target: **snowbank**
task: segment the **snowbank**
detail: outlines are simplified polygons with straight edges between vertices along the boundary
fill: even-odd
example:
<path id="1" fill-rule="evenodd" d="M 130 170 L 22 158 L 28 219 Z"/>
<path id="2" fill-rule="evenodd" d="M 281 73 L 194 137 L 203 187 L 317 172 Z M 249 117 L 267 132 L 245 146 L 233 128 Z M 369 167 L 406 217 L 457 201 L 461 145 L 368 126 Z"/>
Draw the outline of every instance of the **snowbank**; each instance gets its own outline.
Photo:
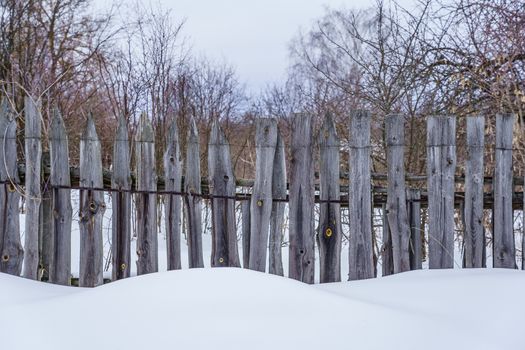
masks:
<path id="1" fill-rule="evenodd" d="M 310 286 L 288 279 L 240 269 L 197 269 L 160 273 L 132 278 L 93 289 L 69 288 L 40 283 L 0 274 L 0 348 L 5 349 L 37 349 L 41 350 L 74 349 L 235 349 L 444 349 L 512 349 L 525 348 L 521 335 L 520 315 L 525 309 L 525 273 L 521 271 L 499 270 L 464 270 L 418 271 L 372 280 Z"/>

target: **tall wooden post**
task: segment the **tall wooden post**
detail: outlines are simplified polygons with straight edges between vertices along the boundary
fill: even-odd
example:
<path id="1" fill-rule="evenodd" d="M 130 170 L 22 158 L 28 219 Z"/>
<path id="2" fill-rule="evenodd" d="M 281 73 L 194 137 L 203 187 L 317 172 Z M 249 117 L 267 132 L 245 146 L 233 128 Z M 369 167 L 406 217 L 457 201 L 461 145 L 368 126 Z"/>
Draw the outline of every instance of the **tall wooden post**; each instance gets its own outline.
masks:
<path id="1" fill-rule="evenodd" d="M 263 118 L 256 120 L 256 137 L 255 141 L 256 149 L 256 176 L 252 194 L 250 211 L 251 215 L 250 253 L 249 264 L 250 269 L 264 272 L 266 268 L 266 264 L 271 213 L 272 209 L 272 183 L 273 169 L 277 140 L 277 123 L 275 119 Z"/>
<path id="2" fill-rule="evenodd" d="M 61 115 L 59 111 L 55 109 L 51 123 L 49 143 L 50 149 L 51 173 L 50 177 L 52 210 L 51 225 L 51 231 L 54 255 L 50 266 L 49 275 L 49 281 L 53 283 L 64 285 L 70 285 L 71 269 L 71 237 L 72 215 L 71 192 L 69 188 L 71 184 L 70 178 L 68 140 L 66 129 Z"/>
<path id="3" fill-rule="evenodd" d="M 80 186 L 84 188 L 80 193 L 80 211 L 79 209 L 80 220 L 79 224 L 80 230 L 80 259 L 79 286 L 84 287 L 94 287 L 103 284 L 103 248 L 102 231 L 103 215 L 105 211 L 104 195 L 102 191 L 93 189 L 103 187 L 103 183 L 101 153 L 101 146 L 91 114 L 88 118 L 86 127 L 81 137 L 80 144 Z"/>
<path id="4" fill-rule="evenodd" d="M 499 268 L 516 268 L 515 253 L 515 245 L 513 229 L 513 210 L 512 206 L 513 182 L 512 145 L 513 138 L 514 114 L 498 114 L 496 117 L 496 142 L 493 187 L 494 198 L 493 217 L 494 250 L 493 259 L 493 266 Z"/>
<path id="5" fill-rule="evenodd" d="M 320 263 L 320 283 L 339 282 L 341 279 L 341 246 L 342 232 L 340 206 L 338 202 L 340 195 L 340 176 L 339 172 L 340 164 L 340 157 L 339 153 L 341 145 L 337 134 L 332 116 L 329 113 L 325 118 L 324 122 L 320 130 L 318 140 L 320 148 L 320 166 L 319 170 L 320 184 L 320 208 L 318 240 Z"/>
<path id="6" fill-rule="evenodd" d="M 281 276 L 284 276 L 282 257 L 282 243 L 283 239 L 285 202 L 281 201 L 273 201 L 272 206 L 272 210 L 270 220 L 269 257 L 269 273 Z M 286 157 L 283 139 L 278 128 L 277 133 L 277 141 L 273 167 L 272 182 L 272 199 L 285 199 L 287 194 L 286 163 Z"/>
<path id="7" fill-rule="evenodd" d="M 180 195 L 169 194 L 165 196 L 165 216 L 167 255 L 167 264 L 168 270 L 175 270 L 181 268 L 181 199 Z M 164 156 L 164 167 L 166 191 L 181 192 L 182 176 L 182 160 L 179 139 L 179 134 L 176 120 L 174 119 L 171 125 L 168 133 L 166 150 Z"/>
<path id="8" fill-rule="evenodd" d="M 456 118 L 452 116 L 430 116 L 427 121 L 427 164 L 428 186 L 429 244 L 429 265 L 430 269 L 443 268 L 453 268 L 454 262 L 454 201 L 456 157 Z"/>
<path id="9" fill-rule="evenodd" d="M 464 235 L 465 245 L 465 267 L 470 268 L 482 268 L 484 263 L 483 252 L 485 242 L 484 238 L 483 217 L 484 177 L 484 138 L 485 120 L 483 116 L 467 117 L 467 154 L 465 174 L 465 205 L 464 209 L 465 231 Z"/>
<path id="10" fill-rule="evenodd" d="M 140 275 L 158 271 L 158 246 L 157 223 L 157 199 L 155 194 L 157 187 L 154 135 L 153 129 L 147 116 L 143 114 L 140 121 L 139 130 L 135 140 L 136 171 L 137 177 L 137 195 L 136 206 L 137 210 L 136 214 L 137 222 L 137 274 Z"/>
<path id="11" fill-rule="evenodd" d="M 202 245 L 202 207 L 201 188 L 200 165 L 200 150 L 198 130 L 193 116 L 190 122 L 190 127 L 188 131 L 187 144 L 185 178 L 185 191 L 187 194 L 185 198 L 185 207 L 186 221 L 188 225 L 188 232 L 187 236 L 189 255 L 189 268 L 195 268 L 204 267 Z"/>
<path id="12" fill-rule="evenodd" d="M 370 136 L 371 118 L 369 113 L 365 111 L 355 111 L 351 117 L 350 127 L 349 156 L 349 224 L 350 228 L 349 237 L 349 280 L 356 280 L 360 279 L 373 278 L 375 274 L 372 244 L 372 212 L 371 183 Z"/>
<path id="13" fill-rule="evenodd" d="M 0 205 L 0 272 L 7 273 L 13 275 L 20 275 L 22 269 L 22 265 L 24 252 L 20 240 L 19 211 L 20 193 L 17 160 L 17 132 L 16 115 L 8 100 L 4 97 L 1 102 L 0 115 L 0 165 Z"/>
<path id="14" fill-rule="evenodd" d="M 404 116 L 400 114 L 396 114 L 387 116 L 385 121 L 387 152 L 388 180 L 387 213 L 390 232 L 392 239 L 394 273 L 398 273 L 410 270 L 410 255 L 409 251 L 410 241 L 410 229 L 406 204 L 404 157 Z"/>
<path id="15" fill-rule="evenodd" d="M 42 153 L 41 138 L 41 123 L 42 119 L 40 111 L 40 100 L 36 101 L 31 97 L 27 96 L 24 98 L 25 130 L 25 162 L 26 166 L 25 183 L 26 212 L 25 221 L 25 245 L 24 266 L 23 277 L 38 280 L 39 262 L 39 224 L 40 205 L 42 200 L 40 183 L 41 181 L 41 157 Z"/>
<path id="16" fill-rule="evenodd" d="M 212 198 L 212 248 L 211 265 L 214 267 L 240 267 L 235 221 L 235 199 L 234 201 L 236 186 L 232 166 L 229 144 L 217 120 L 213 121 L 208 147 L 208 164 L 210 191 L 212 196 L 227 197 L 231 198 Z"/>
<path id="17" fill-rule="evenodd" d="M 119 190 L 111 194 L 113 215 L 112 216 L 112 280 L 117 280 L 130 277 L 131 249 L 131 193 L 130 160 L 129 137 L 127 125 L 123 116 L 119 116 L 117 130 L 113 146 L 113 156 L 112 189 Z"/>
<path id="18" fill-rule="evenodd" d="M 291 156 L 290 197 L 289 205 L 290 211 L 289 220 L 289 277 L 310 284 L 314 283 L 315 236 L 314 219 L 314 184 L 313 153 L 312 122 L 312 117 L 308 114 L 296 114 L 293 119 L 292 133 Z"/>

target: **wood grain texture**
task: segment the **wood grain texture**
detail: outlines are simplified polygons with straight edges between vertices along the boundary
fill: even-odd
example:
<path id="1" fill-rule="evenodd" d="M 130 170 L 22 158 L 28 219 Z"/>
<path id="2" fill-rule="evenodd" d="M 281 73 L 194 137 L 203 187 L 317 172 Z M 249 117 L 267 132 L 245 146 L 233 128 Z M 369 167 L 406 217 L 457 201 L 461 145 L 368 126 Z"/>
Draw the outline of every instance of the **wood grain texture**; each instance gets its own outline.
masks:
<path id="1" fill-rule="evenodd" d="M 131 194 L 128 192 L 112 192 L 111 196 L 113 213 L 112 218 L 112 279 L 117 280 L 130 277 L 131 251 Z M 128 129 L 125 119 L 119 115 L 117 130 L 113 146 L 113 169 L 111 183 L 111 188 L 119 190 L 126 191 L 131 189 L 130 165 L 130 150 Z"/>
<path id="2" fill-rule="evenodd" d="M 256 120 L 256 135 L 255 139 L 256 153 L 255 181 L 252 194 L 250 211 L 251 215 L 250 254 L 249 265 L 250 269 L 264 272 L 266 268 L 271 213 L 272 211 L 272 182 L 274 162 L 277 142 L 277 123 L 276 119 L 266 118 L 260 118 Z"/>
<path id="3" fill-rule="evenodd" d="M 235 214 L 235 200 L 227 198 L 212 198 L 212 244 L 211 267 L 240 267 L 236 229 Z M 208 166 L 210 189 L 210 195 L 234 197 L 236 191 L 235 182 L 235 177 L 233 171 L 230 152 L 230 146 L 217 120 L 213 121 L 208 146 Z"/>
<path id="4" fill-rule="evenodd" d="M 407 211 L 410 230 L 410 247 L 409 251 L 410 259 L 410 269 L 413 270 L 422 269 L 422 254 L 424 233 L 421 224 L 421 205 L 420 201 L 421 197 L 421 191 L 418 189 L 407 189 Z"/>
<path id="5" fill-rule="evenodd" d="M 250 212 L 251 200 L 243 200 L 241 203 L 242 227 L 242 236 L 243 258 L 243 268 L 249 268 L 250 244 L 251 224 L 250 222 L 251 216 Z"/>
<path id="6" fill-rule="evenodd" d="M 336 131 L 332 115 L 326 115 L 318 136 L 318 141 L 320 152 L 320 162 L 319 171 L 320 189 L 319 196 L 321 201 L 320 205 L 319 226 L 317 235 L 318 241 L 320 264 L 320 282 L 324 283 L 337 282 L 341 281 L 341 256 L 342 234 L 340 204 L 331 202 L 321 202 L 331 200 L 339 200 L 340 196 L 339 172 L 340 166 L 340 141 Z"/>
<path id="7" fill-rule="evenodd" d="M 291 160 L 289 215 L 289 277 L 310 284 L 314 283 L 315 250 L 314 203 L 314 180 L 313 157 L 312 116 L 308 114 L 297 114 L 293 116 L 292 127 Z"/>
<path id="8" fill-rule="evenodd" d="M 375 274 L 373 258 L 371 217 L 372 213 L 371 182 L 370 138 L 371 118 L 369 113 L 365 111 L 355 111 L 352 115 L 350 121 L 349 162 L 349 241 L 349 280 L 355 280 L 373 278 Z"/>
<path id="9" fill-rule="evenodd" d="M 483 223 L 484 161 L 484 141 L 485 119 L 483 116 L 473 116 L 467 118 L 467 155 L 465 171 L 465 191 L 464 214 L 465 233 L 464 234 L 464 266 L 468 268 L 482 268 L 484 263 L 483 251 L 485 243 Z"/>
<path id="10" fill-rule="evenodd" d="M 189 264 L 189 268 L 197 268 L 204 267 L 202 245 L 202 198 L 200 197 L 201 191 L 200 160 L 200 153 L 199 136 L 197 126 L 193 117 L 190 119 L 190 126 L 187 137 L 187 143 L 185 177 L 184 188 L 187 195 L 184 197 L 186 221 L 188 229 L 187 232 Z"/>
<path id="11" fill-rule="evenodd" d="M 515 118 L 515 114 L 498 114 L 496 117 L 496 134 L 495 155 L 494 176 L 493 189 L 494 195 L 493 218 L 494 251 L 493 258 L 493 266 L 497 268 L 516 268 L 515 253 L 515 244 L 513 228 L 513 211 L 512 206 L 513 184 L 512 142 L 513 140 L 513 129 Z"/>
<path id="12" fill-rule="evenodd" d="M 382 235 L 381 258 L 382 276 L 386 276 L 394 274 L 393 262 L 392 243 L 388 221 L 387 210 L 387 205 L 383 203 L 382 210 Z"/>
<path id="13" fill-rule="evenodd" d="M 80 191 L 79 225 L 80 231 L 80 257 L 79 286 L 84 287 L 94 287 L 103 284 L 103 250 L 102 229 L 103 217 L 105 210 L 104 195 L 102 191 L 98 191 L 86 189 Z M 101 151 L 101 144 L 98 137 L 92 116 L 89 115 L 86 126 L 80 140 L 80 186 L 88 188 L 101 188 L 103 185 Z"/>
<path id="14" fill-rule="evenodd" d="M 181 233 L 182 211 L 181 212 L 182 202 L 180 195 L 165 195 L 165 221 L 166 233 L 167 255 L 167 264 L 168 270 L 174 270 L 181 269 Z M 182 188 L 182 159 L 179 138 L 179 133 L 176 120 L 174 119 L 171 124 L 167 138 L 167 144 L 163 159 L 164 167 L 165 182 L 167 191 L 181 192 Z"/>
<path id="15" fill-rule="evenodd" d="M 136 198 L 137 256 L 137 275 L 152 273 L 158 271 L 158 245 L 157 222 L 157 196 L 153 193 L 137 193 Z M 140 121 L 138 133 L 134 141 L 135 146 L 137 185 L 137 191 L 157 191 L 154 133 L 150 120 L 144 113 Z"/>
<path id="16" fill-rule="evenodd" d="M 67 187 L 71 185 L 69 168 L 69 157 L 68 138 L 64 122 L 59 111 L 55 109 L 50 128 L 49 140 L 51 168 L 50 182 L 52 189 L 51 193 L 52 211 L 51 229 L 54 255 L 53 262 L 50 266 L 49 277 L 50 282 L 62 285 L 70 285 L 71 273 L 71 240 L 72 218 L 71 189 L 65 188 L 55 188 L 63 186 Z"/>
<path id="17" fill-rule="evenodd" d="M 0 108 L 0 181 L 3 181 L 0 185 L 0 272 L 16 275 L 20 275 L 22 267 L 24 253 L 20 238 L 19 210 L 20 196 L 19 180 L 17 162 L 17 132 L 16 115 L 8 99 L 3 97 Z"/>
<path id="18" fill-rule="evenodd" d="M 429 228 L 428 232 L 429 258 L 429 265 L 430 269 L 453 268 L 454 264 L 454 196 L 455 184 L 454 179 L 456 164 L 456 116 L 430 116 L 427 120 L 427 150 L 428 204 Z"/>
<path id="19" fill-rule="evenodd" d="M 410 229 L 406 204 L 405 176 L 404 165 L 404 116 L 400 114 L 388 115 L 385 120 L 387 164 L 388 172 L 387 214 L 392 243 L 393 263 L 394 273 L 398 273 L 410 270 Z"/>
<path id="20" fill-rule="evenodd" d="M 282 258 L 282 248 L 284 232 L 284 219 L 286 203 L 278 201 L 273 201 L 270 222 L 269 253 L 269 273 L 281 276 L 284 276 L 284 272 Z M 286 154 L 282 136 L 278 128 L 277 133 L 277 141 L 273 167 L 272 182 L 272 197 L 275 199 L 285 199 L 287 194 Z"/>

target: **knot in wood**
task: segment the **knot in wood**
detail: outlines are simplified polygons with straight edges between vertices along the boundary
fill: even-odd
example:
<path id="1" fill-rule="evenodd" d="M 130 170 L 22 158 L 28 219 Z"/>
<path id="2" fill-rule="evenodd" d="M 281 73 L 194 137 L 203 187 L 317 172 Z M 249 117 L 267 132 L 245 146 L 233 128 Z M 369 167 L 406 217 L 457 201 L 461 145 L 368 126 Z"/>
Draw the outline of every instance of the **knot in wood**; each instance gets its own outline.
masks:
<path id="1" fill-rule="evenodd" d="M 97 213 L 99 207 L 98 203 L 94 202 L 96 201 L 91 201 L 89 204 L 89 211 L 94 214 Z"/>
<path id="2" fill-rule="evenodd" d="M 331 228 L 327 228 L 325 231 L 325 236 L 329 238 L 330 237 L 332 236 L 333 232 Z"/>
<path id="3" fill-rule="evenodd" d="M 7 262 L 9 259 L 9 255 L 6 254 L 2 256 L 2 260 L 3 262 Z"/>
<path id="4" fill-rule="evenodd" d="M 126 269 L 127 265 L 124 263 L 123 262 L 120 266 L 121 271 L 124 271 Z"/>
<path id="5" fill-rule="evenodd" d="M 257 206 L 260 207 L 264 206 L 263 205 L 263 200 L 258 200 L 257 202 Z"/>
<path id="6" fill-rule="evenodd" d="M 224 258 L 220 257 L 219 259 L 219 263 L 222 263 L 220 264 L 224 263 Z"/>
<path id="7" fill-rule="evenodd" d="M 7 185 L 7 188 L 8 192 L 12 193 L 16 191 L 16 189 L 15 185 L 11 182 Z"/>

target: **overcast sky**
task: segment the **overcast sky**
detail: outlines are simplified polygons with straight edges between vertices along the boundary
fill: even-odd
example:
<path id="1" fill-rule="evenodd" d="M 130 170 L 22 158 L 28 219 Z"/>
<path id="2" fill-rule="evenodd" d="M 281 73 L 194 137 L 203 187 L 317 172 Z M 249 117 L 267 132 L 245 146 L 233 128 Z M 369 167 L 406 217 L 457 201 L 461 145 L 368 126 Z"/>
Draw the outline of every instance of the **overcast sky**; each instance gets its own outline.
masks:
<path id="1" fill-rule="evenodd" d="M 282 80 L 287 66 L 288 44 L 300 28 L 309 28 L 315 19 L 323 15 L 325 6 L 336 7 L 362 7 L 368 5 L 371 1 L 363 0 L 344 1 L 339 0 L 156 0 L 152 3 L 160 2 L 165 8 L 170 8 L 175 19 L 186 19 L 184 34 L 191 44 L 193 53 L 197 55 L 201 54 L 214 59 L 226 61 L 235 67 L 239 77 L 254 94 L 270 83 Z"/>

